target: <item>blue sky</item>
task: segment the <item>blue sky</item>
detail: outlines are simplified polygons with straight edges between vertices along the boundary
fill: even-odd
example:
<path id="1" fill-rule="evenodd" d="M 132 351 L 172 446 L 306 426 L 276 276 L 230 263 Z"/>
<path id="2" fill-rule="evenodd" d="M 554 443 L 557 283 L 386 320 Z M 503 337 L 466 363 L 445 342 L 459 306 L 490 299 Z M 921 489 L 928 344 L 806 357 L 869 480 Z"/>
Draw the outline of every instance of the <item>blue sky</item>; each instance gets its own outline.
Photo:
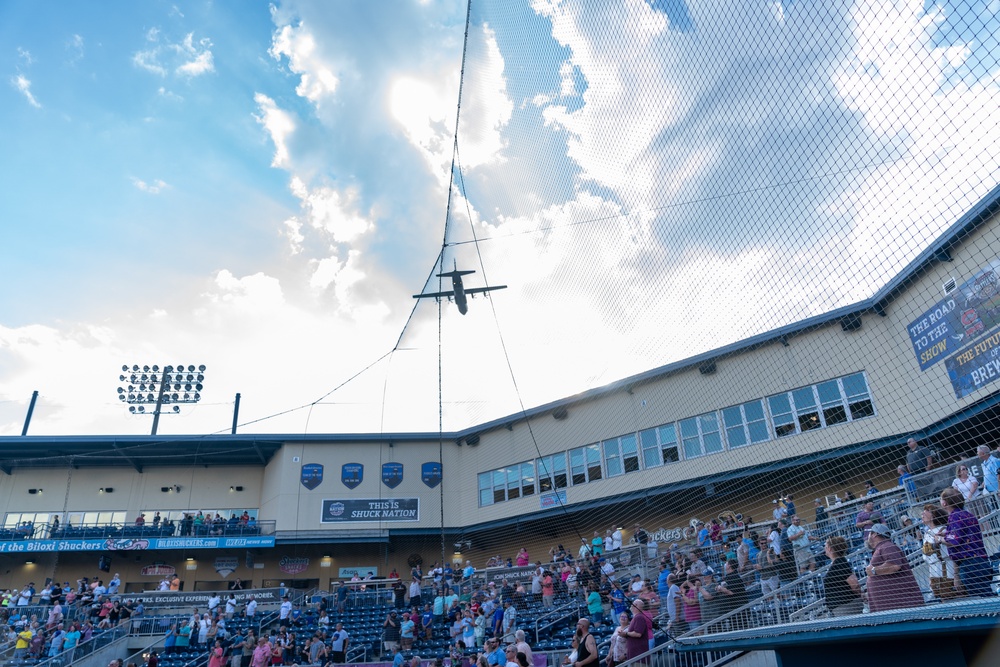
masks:
<path id="1" fill-rule="evenodd" d="M 433 272 L 449 215 L 444 261 L 478 269 L 469 284 L 507 283 L 510 289 L 474 303 L 467 316 L 443 309 L 447 427 L 494 418 L 855 301 L 880 286 L 998 181 L 997 2 L 643 2 L 550 1 L 473 3 L 458 140 L 463 183 L 447 208 L 466 5 L 458 0 L 113 3 L 100 8 L 63 0 L 39 2 L 0 3 L 0 176 L 5 184 L 0 214 L 0 433 L 19 433 L 30 391 L 42 393 L 32 433 L 144 433 L 149 419 L 129 416 L 114 399 L 121 363 L 205 363 L 209 368 L 204 403 L 162 423 L 161 432 L 201 433 L 228 429 L 235 392 L 242 392 L 245 430 L 283 432 L 434 430 L 437 426 L 437 308 L 411 299 Z M 692 301 L 714 303 L 713 309 L 690 309 Z"/>

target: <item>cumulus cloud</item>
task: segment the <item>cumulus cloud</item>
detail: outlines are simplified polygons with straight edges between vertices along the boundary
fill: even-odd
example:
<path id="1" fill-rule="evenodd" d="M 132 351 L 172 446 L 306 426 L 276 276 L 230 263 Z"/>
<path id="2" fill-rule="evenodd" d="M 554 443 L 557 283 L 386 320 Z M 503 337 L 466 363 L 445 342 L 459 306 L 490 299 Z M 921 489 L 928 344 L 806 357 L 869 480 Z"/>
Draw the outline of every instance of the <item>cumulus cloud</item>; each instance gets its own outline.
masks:
<path id="1" fill-rule="evenodd" d="M 274 59 L 280 61 L 282 57 L 288 58 L 288 66 L 291 71 L 299 75 L 300 81 L 296 89 L 296 93 L 318 106 L 332 100 L 339 84 L 339 79 L 330 64 L 318 50 L 315 37 L 306 25 L 300 23 L 296 26 L 286 25 L 278 29 L 274 37 L 269 52 Z"/>
<path id="2" fill-rule="evenodd" d="M 11 78 L 11 84 L 17 91 L 21 93 L 31 106 L 37 108 L 41 108 L 41 104 L 36 99 L 31 90 L 31 82 L 28 78 L 21 74 L 18 74 Z"/>
<path id="3" fill-rule="evenodd" d="M 192 77 L 199 76 L 214 71 L 213 55 L 211 49 L 211 41 L 207 38 L 202 38 L 195 45 L 193 33 L 188 33 L 181 43 L 173 45 L 174 51 L 184 60 L 176 69 L 177 74 Z"/>

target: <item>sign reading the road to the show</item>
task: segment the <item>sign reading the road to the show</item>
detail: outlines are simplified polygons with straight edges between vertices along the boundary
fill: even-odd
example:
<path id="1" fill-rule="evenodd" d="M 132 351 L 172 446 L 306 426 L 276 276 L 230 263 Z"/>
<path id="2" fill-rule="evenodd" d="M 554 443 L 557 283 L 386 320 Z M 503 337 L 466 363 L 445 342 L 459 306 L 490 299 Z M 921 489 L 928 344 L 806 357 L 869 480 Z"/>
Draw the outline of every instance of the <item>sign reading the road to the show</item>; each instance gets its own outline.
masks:
<path id="1" fill-rule="evenodd" d="M 961 398 L 995 381 L 1000 379 L 1000 329 L 978 342 L 968 347 L 946 360 L 946 367 L 957 398 Z"/>
<path id="2" fill-rule="evenodd" d="M 403 522 L 419 520 L 419 498 L 403 498 L 401 499 L 328 499 L 323 501 L 321 522 L 325 523 L 385 521 Z"/>
<path id="3" fill-rule="evenodd" d="M 907 329 L 917 360 L 922 371 L 942 360 L 948 355 L 984 335 L 986 331 L 1000 323 L 1000 258 L 981 268 L 947 297 L 936 304 L 908 325 Z"/>

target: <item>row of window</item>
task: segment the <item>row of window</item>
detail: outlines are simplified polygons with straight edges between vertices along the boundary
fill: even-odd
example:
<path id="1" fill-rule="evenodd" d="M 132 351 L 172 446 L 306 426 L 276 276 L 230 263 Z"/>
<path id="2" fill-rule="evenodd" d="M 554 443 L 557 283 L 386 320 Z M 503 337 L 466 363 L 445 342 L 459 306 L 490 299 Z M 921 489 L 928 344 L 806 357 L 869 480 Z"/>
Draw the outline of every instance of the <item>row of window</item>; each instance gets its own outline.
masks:
<path id="1" fill-rule="evenodd" d="M 7 512 L 2 527 L 12 529 L 27 522 L 39 526 L 52 523 L 58 517 L 61 525 L 84 526 L 101 526 L 133 523 L 140 512 L 130 515 L 124 511 L 76 511 L 72 512 L 33 512 L 27 513 Z M 194 517 L 201 511 L 205 517 L 214 517 L 216 513 L 228 520 L 234 513 L 239 519 L 245 510 L 250 517 L 257 518 L 259 509 L 238 509 L 198 510 L 159 510 L 162 521 L 171 520 L 178 524 L 186 513 Z M 141 510 L 145 514 L 146 523 L 150 526 L 157 510 Z"/>
<path id="2" fill-rule="evenodd" d="M 478 477 L 479 505 L 484 506 L 577 485 L 725 451 L 872 416 L 875 410 L 864 373 L 857 373 L 652 428 L 576 448 L 556 454 L 482 473 Z"/>

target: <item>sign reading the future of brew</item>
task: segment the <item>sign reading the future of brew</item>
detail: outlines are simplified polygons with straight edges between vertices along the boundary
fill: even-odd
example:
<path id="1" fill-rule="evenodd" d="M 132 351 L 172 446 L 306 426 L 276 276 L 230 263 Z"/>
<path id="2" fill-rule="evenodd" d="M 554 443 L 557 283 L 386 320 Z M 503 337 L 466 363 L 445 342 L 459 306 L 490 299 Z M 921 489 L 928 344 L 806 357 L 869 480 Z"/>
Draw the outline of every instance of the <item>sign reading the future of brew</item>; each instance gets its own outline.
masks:
<path id="1" fill-rule="evenodd" d="M 1000 378 L 1000 329 L 990 335 L 964 349 L 948 359 L 945 363 L 956 397 L 961 398 L 995 381 Z"/>
<path id="2" fill-rule="evenodd" d="M 921 370 L 925 370 L 960 348 L 981 337 L 990 329 L 1000 323 L 1000 259 L 992 261 L 955 289 L 949 296 L 937 303 L 908 325 L 907 330 Z"/>
<path id="3" fill-rule="evenodd" d="M 323 501 L 321 523 L 366 522 L 406 522 L 419 520 L 419 498 L 403 498 L 401 499 L 328 499 Z"/>
<path id="4" fill-rule="evenodd" d="M 354 489 L 362 483 L 364 467 L 361 463 L 346 463 L 342 465 L 342 483 L 350 489 Z"/>

